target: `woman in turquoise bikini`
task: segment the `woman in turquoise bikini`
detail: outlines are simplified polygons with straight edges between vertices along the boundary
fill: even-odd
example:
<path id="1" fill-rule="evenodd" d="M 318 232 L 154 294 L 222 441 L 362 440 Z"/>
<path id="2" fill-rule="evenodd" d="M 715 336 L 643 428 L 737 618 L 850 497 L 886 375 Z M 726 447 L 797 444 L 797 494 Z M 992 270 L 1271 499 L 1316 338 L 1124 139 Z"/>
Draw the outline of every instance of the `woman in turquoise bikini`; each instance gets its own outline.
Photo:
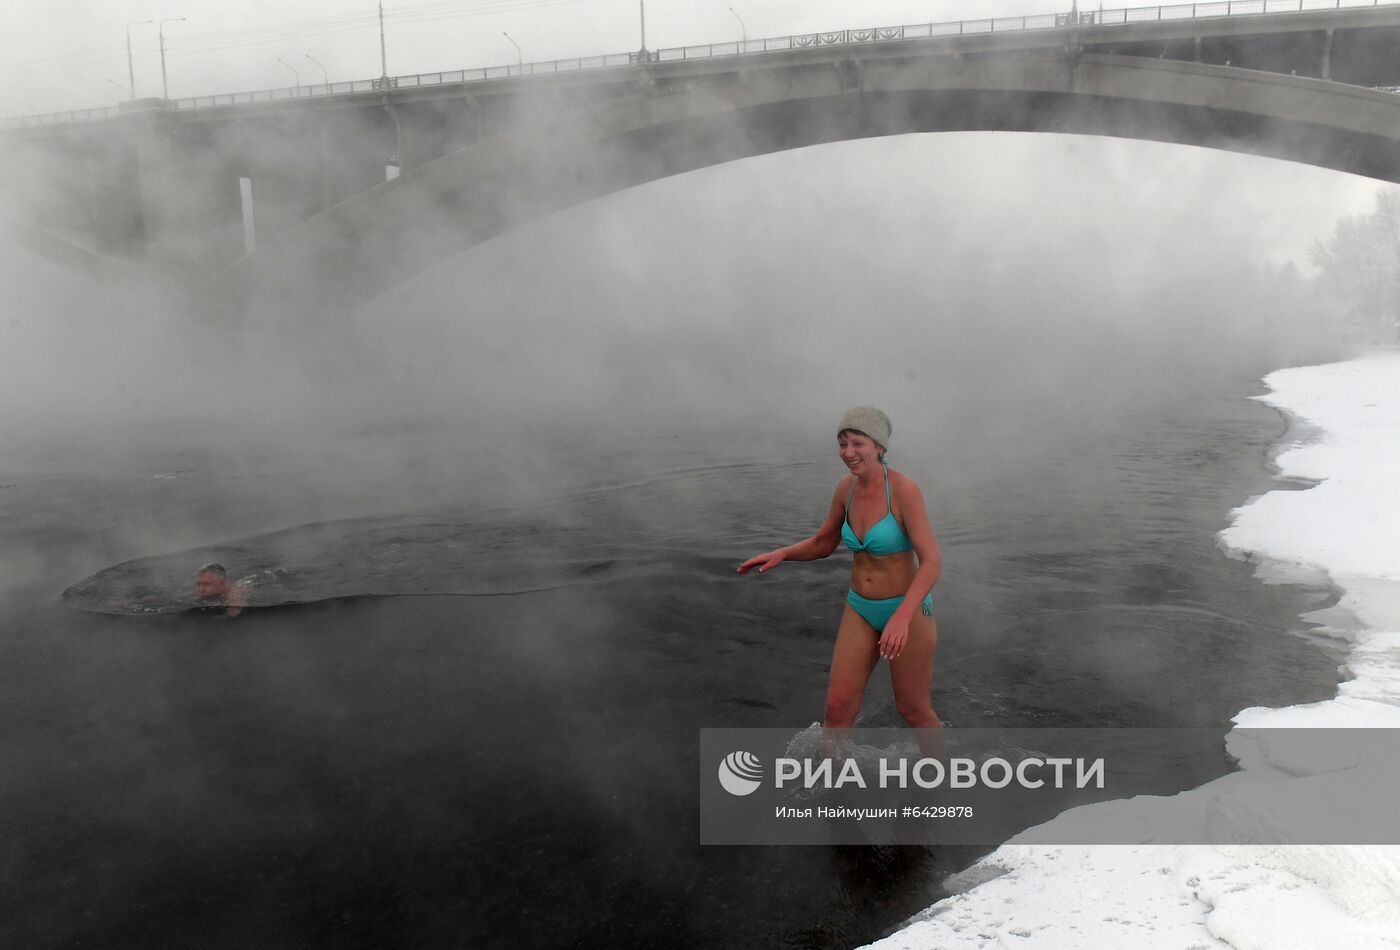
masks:
<path id="1" fill-rule="evenodd" d="M 813 560 L 830 556 L 841 542 L 855 553 L 851 581 L 833 655 L 823 725 L 828 728 L 853 727 L 870 674 L 881 657 L 888 658 L 897 710 L 912 728 L 936 728 L 942 725 L 931 706 L 930 691 L 937 632 L 932 612 L 932 589 L 941 572 L 941 559 L 919 488 L 910 477 L 889 469 L 883 460 L 893 426 L 886 414 L 871 406 L 857 406 L 846 413 L 838 427 L 839 454 L 852 474 L 838 482 L 826 520 L 815 535 L 792 545 L 752 557 L 737 568 L 741 575 L 756 567 L 762 574 L 786 560 Z"/>

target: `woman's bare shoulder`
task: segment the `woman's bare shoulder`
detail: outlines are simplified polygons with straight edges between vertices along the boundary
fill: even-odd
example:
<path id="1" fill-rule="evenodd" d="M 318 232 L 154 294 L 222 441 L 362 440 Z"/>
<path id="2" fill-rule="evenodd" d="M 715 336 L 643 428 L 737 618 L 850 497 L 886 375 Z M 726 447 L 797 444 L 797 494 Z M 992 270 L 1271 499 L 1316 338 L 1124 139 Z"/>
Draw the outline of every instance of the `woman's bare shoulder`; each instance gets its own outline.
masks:
<path id="1" fill-rule="evenodd" d="M 910 476 L 898 471 L 893 468 L 888 468 L 892 492 L 904 496 L 916 496 L 920 494 L 920 490 L 916 481 Z"/>
<path id="2" fill-rule="evenodd" d="M 890 466 L 888 470 L 892 485 L 904 484 L 913 485 L 917 484 L 911 476 Z"/>

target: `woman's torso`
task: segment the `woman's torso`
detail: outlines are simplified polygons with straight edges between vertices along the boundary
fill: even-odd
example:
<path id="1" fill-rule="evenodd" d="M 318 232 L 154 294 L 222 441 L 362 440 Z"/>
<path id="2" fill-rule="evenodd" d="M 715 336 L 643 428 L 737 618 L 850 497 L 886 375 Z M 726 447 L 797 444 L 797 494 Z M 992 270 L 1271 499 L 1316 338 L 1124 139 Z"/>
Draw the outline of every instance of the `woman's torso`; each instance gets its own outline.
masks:
<path id="1" fill-rule="evenodd" d="M 842 534 L 844 542 L 849 549 L 853 542 L 880 551 L 910 545 L 900 512 L 894 502 L 890 481 L 892 473 L 886 468 L 880 484 L 864 496 L 854 482 L 848 492 L 848 501 Z M 906 593 L 917 569 L 917 559 L 913 550 L 892 550 L 888 553 L 877 554 L 867 550 L 853 550 L 853 565 L 850 586 L 858 595 L 872 599 L 882 599 L 901 596 Z"/>

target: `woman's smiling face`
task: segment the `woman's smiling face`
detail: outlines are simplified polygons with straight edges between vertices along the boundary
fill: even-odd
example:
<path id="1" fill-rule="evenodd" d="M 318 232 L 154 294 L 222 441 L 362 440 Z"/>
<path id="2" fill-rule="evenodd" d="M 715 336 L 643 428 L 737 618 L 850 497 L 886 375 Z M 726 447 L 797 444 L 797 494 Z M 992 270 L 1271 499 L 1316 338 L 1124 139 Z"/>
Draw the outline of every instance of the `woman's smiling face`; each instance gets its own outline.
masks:
<path id="1" fill-rule="evenodd" d="M 838 446 L 841 459 L 853 473 L 860 474 L 870 466 L 879 464 L 881 451 L 877 443 L 867 435 L 854 430 L 843 430 L 838 436 Z"/>

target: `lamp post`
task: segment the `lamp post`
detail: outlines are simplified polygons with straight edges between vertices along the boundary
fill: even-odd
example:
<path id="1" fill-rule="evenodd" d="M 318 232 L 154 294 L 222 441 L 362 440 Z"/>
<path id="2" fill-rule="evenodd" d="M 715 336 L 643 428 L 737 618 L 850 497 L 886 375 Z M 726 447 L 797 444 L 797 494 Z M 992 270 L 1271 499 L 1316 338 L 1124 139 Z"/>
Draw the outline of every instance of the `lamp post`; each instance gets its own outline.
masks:
<path id="1" fill-rule="evenodd" d="M 291 65 L 279 57 L 275 57 L 277 61 L 288 68 L 294 73 L 295 79 L 295 84 L 297 89 L 300 89 L 301 83 L 300 85 L 299 72 Z"/>
<path id="2" fill-rule="evenodd" d="M 379 31 L 381 47 L 381 78 L 387 84 L 387 59 L 385 41 L 384 18 L 383 5 L 382 0 L 378 4 L 378 13 Z"/>
<path id="3" fill-rule="evenodd" d="M 328 87 L 330 86 L 327 70 L 321 63 L 309 54 L 305 54 L 306 58 L 318 67 L 323 73 L 324 84 Z"/>
<path id="4" fill-rule="evenodd" d="M 175 22 L 187 20 L 184 16 L 176 18 L 165 18 L 158 21 L 158 30 L 162 76 L 162 98 L 168 99 L 168 89 L 165 58 L 165 49 L 163 35 L 163 26 L 165 22 Z"/>
<path id="5" fill-rule="evenodd" d="M 153 20 L 145 20 L 143 21 L 133 21 L 126 24 L 126 36 L 129 77 L 130 96 L 134 99 L 134 71 L 130 32 L 131 25 L 140 25 L 153 23 Z"/>
<path id="6" fill-rule="evenodd" d="M 523 54 L 518 43 L 511 38 L 508 33 L 503 31 L 503 36 L 505 36 L 517 50 L 518 67 L 523 67 Z"/>
<path id="7" fill-rule="evenodd" d="M 745 47 L 747 44 L 747 36 L 746 25 L 731 5 L 728 9 L 736 18 L 740 22 L 741 28 L 742 43 Z"/>
<path id="8" fill-rule="evenodd" d="M 647 51 L 645 33 L 645 0 L 639 0 L 640 14 L 641 59 L 645 62 L 647 58 L 646 53 Z"/>

